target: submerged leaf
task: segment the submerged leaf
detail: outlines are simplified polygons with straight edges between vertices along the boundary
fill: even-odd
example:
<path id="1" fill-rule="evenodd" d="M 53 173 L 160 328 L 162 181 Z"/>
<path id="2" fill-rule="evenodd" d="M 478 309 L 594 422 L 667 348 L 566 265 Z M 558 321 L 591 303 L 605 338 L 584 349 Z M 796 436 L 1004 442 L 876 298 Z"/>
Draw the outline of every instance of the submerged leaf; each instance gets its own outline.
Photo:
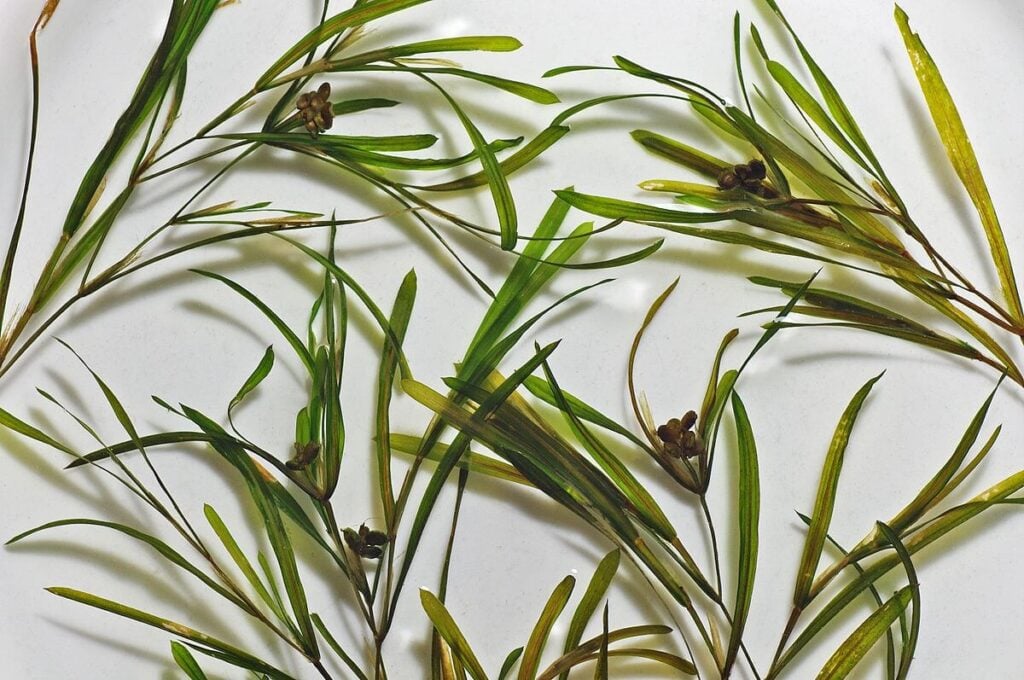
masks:
<path id="1" fill-rule="evenodd" d="M 988 241 L 991 254 L 1009 310 L 1017 322 L 1024 323 L 1024 310 L 1004 236 L 976 156 L 956 106 L 935 63 L 919 36 L 910 29 L 908 15 L 897 5 L 895 16 L 934 123 L 954 168 L 977 210 Z"/>

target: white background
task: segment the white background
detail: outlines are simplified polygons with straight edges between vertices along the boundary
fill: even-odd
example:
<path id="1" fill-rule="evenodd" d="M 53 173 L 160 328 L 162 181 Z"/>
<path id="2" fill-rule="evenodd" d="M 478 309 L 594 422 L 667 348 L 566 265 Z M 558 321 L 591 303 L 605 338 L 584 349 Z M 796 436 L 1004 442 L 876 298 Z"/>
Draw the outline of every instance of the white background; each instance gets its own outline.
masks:
<path id="1" fill-rule="evenodd" d="M 740 386 L 759 439 L 762 483 L 761 554 L 748 640 L 757 660 L 766 666 L 785 619 L 803 534 L 793 510 L 808 512 L 831 431 L 849 397 L 868 377 L 887 370 L 865 408 L 847 456 L 832 532 L 849 545 L 904 505 L 948 455 L 996 377 L 981 366 L 887 340 L 845 332 L 783 333 L 760 357 Z M 175 678 L 165 634 L 50 596 L 42 588 L 58 584 L 98 593 L 244 643 L 268 658 L 278 654 L 246 621 L 220 608 L 136 545 L 99 529 L 62 529 L 0 553 L 0 678 Z M 677 275 L 682 283 L 649 333 L 637 368 L 660 421 L 698 404 L 714 349 L 728 328 L 741 328 L 734 363 L 758 334 L 756 319 L 735 319 L 742 312 L 779 301 L 743 279 L 755 274 L 805 278 L 815 266 L 669 237 L 662 251 L 543 324 L 529 341 L 564 339 L 552 362 L 563 386 L 628 423 L 623 371 L 629 342 L 650 301 Z M 74 346 L 120 394 L 143 431 L 182 426 L 147 399 L 150 394 L 188 403 L 218 417 L 268 343 L 285 348 L 266 322 L 220 284 L 185 273 L 180 261 L 102 293 L 51 329 Z M 379 44 L 467 34 L 515 34 L 526 46 L 516 54 L 464 56 L 470 68 L 536 81 L 551 65 L 608 62 L 615 53 L 733 95 L 731 21 L 736 9 L 777 43 L 771 20 L 754 3 L 684 0 L 637 3 L 441 0 L 380 23 Z M 790 18 L 841 90 L 922 228 L 969 274 L 992 288 L 981 233 L 932 130 L 887 2 L 821 3 L 785 2 Z M 53 243 L 79 179 L 127 101 L 162 30 L 166 2 L 65 1 L 40 39 L 43 102 L 36 169 L 13 300 L 20 300 Z M 578 521 L 539 495 L 473 478 L 464 504 L 448 604 L 490 672 L 526 638 L 551 588 L 568 572 L 581 576 L 578 595 L 606 546 Z M 1022 525 L 1012 510 L 997 510 L 945 544 L 953 550 L 920 553 L 924 623 L 913 676 L 948 679 L 1021 677 Z M 961 108 L 1019 268 L 1024 268 L 1020 163 L 1024 142 L 1019 85 L 1024 79 L 1024 7 L 1014 0 L 960 3 L 955 11 L 921 0 L 904 4 Z M 338 258 L 381 304 L 388 307 L 404 273 L 415 266 L 421 290 L 406 349 L 416 377 L 437 387 L 467 343 L 486 303 L 415 224 L 398 218 L 343 230 Z M 593 111 L 535 167 L 513 178 L 523 230 L 531 229 L 550 201 L 550 189 L 571 185 L 590 193 L 637 198 L 636 181 L 674 175 L 673 167 L 639 151 L 625 133 L 640 126 L 700 142 L 686 110 L 635 105 Z M 183 139 L 251 85 L 268 64 L 315 21 L 316 3 L 247 1 L 218 11 L 190 61 L 189 95 L 171 141 Z M 163 530 L 97 475 L 63 472 L 60 455 L 2 433 L 0 461 L 0 538 L 64 517 L 98 517 Z M 18 208 L 31 105 L 27 36 L 41 1 L 7 0 L 0 9 L 0 217 L 6 236 Z M 3 380 L 1 406 L 88 448 L 88 440 L 34 392 L 36 385 L 57 394 L 113 440 L 121 438 L 95 387 L 69 354 L 47 339 Z M 359 217 L 389 209 L 347 180 L 277 154 L 267 154 L 219 186 L 203 204 L 236 198 Z M 380 521 L 371 500 L 370 427 L 378 338 L 356 325 L 346 375 L 347 457 L 339 503 L 344 524 Z M 243 281 L 296 324 L 304 318 L 315 283 L 304 260 L 278 242 L 262 241 L 210 251 L 191 261 Z M 449 513 L 439 505 L 388 648 L 393 678 L 421 678 L 427 629 L 415 595 L 418 585 L 434 589 Z M 199 521 L 203 501 L 212 503 L 243 536 L 237 483 L 208 453 L 167 453 L 161 468 L 188 512 Z M 285 454 L 304 386 L 295 366 L 282 362 L 240 416 L 248 434 Z M 490 137 L 538 130 L 559 111 L 460 84 L 457 90 Z M 1004 423 L 1002 438 L 969 493 L 1021 468 L 1022 390 L 1010 386 L 997 396 L 989 424 Z M 140 192 L 105 252 L 111 258 L 171 214 L 188 188 L 187 176 Z M 409 105 L 338 121 L 338 132 L 449 131 L 445 153 L 468 148 L 457 125 Z M 705 553 L 690 504 L 634 453 L 624 454 L 631 467 L 650 484 L 697 554 Z M 665 620 L 628 568 L 610 600 L 613 626 Z M 547 82 L 568 104 L 594 94 L 638 89 L 627 77 L 584 74 Z M 728 544 L 734 540 L 731 466 L 723 455 L 710 498 Z M 405 81 L 337 80 L 335 92 L 425 101 Z M 509 258 L 456 234 L 453 242 L 490 281 L 499 283 Z M 584 251 L 585 260 L 627 251 L 660 236 L 624 227 Z M 794 668 L 792 677 L 811 677 L 845 633 L 838 630 Z M 415 433 L 427 414 L 408 399 L 396 400 L 396 428 Z M 310 576 L 314 608 L 337 621 L 329 583 Z M 542 303 L 601 274 L 576 271 L 562 276 Z M 482 221 L 490 216 L 485 192 L 456 205 Z M 651 666 L 618 667 L 615 677 L 649 677 Z M 302 678 L 310 675 L 292 659 L 281 662 Z M 824 278 L 850 284 L 850 277 L 827 271 Z M 881 301 L 900 299 L 882 285 Z M 880 677 L 871 665 L 859 677 Z"/>

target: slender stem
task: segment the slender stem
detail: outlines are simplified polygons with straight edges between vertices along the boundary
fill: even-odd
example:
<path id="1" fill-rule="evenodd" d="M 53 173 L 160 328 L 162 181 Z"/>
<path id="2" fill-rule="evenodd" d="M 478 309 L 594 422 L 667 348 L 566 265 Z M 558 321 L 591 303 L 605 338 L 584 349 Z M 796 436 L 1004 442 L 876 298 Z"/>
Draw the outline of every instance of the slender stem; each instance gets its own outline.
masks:
<path id="1" fill-rule="evenodd" d="M 701 507 L 703 511 L 711 542 L 712 551 L 716 578 L 716 586 L 719 597 L 721 599 L 723 591 L 721 570 L 720 565 L 720 555 L 715 527 L 706 499 L 706 494 L 699 495 Z"/>
<path id="2" fill-rule="evenodd" d="M 320 673 L 321 677 L 327 680 L 333 680 L 332 676 L 328 672 L 320 660 L 315 660 L 311 660 L 311 661 L 315 669 Z"/>
<path id="3" fill-rule="evenodd" d="M 795 627 L 802 612 L 802 608 L 794 606 L 781 637 L 767 676 L 765 680 L 770 680 L 775 677 L 782 668 L 777 666 L 783 653 L 786 644 Z"/>
<path id="4" fill-rule="evenodd" d="M 741 650 L 743 653 L 748 665 L 756 680 L 761 680 L 760 676 L 754 663 L 752 657 L 743 641 L 741 640 L 739 645 Z M 718 602 L 719 607 L 731 628 L 734 625 L 732 616 L 723 602 Z"/>
<path id="5" fill-rule="evenodd" d="M 339 555 L 344 555 L 346 550 L 332 505 L 329 501 L 321 503 L 329 534 Z M 371 605 L 365 601 L 357 586 L 355 577 L 348 579 L 353 588 L 353 592 L 365 621 L 375 641 L 379 635 L 377 626 L 372 613 L 367 607 Z"/>
<path id="6" fill-rule="evenodd" d="M 31 180 L 38 130 L 39 98 L 39 80 L 38 55 L 36 39 L 43 18 L 41 14 L 34 27 L 29 39 L 32 77 L 32 106 L 29 149 L 21 198 L 18 214 L 16 219 L 0 276 L 0 329 L 4 324 L 7 304 L 15 259 L 18 248 L 27 205 L 27 201 Z"/>
<path id="7" fill-rule="evenodd" d="M 247 144 L 247 141 L 239 141 L 213 150 L 199 155 L 166 168 L 143 176 L 138 179 L 139 183 L 146 182 L 179 169 L 212 157 Z"/>

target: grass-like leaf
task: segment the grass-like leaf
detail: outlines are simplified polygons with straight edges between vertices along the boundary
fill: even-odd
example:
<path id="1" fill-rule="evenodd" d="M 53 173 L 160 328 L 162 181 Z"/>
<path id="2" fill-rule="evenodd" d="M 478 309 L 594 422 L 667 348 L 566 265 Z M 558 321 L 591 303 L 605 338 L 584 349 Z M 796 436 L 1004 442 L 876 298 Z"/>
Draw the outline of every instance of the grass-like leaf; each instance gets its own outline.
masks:
<path id="1" fill-rule="evenodd" d="M 907 574 L 909 585 L 912 590 L 912 605 L 913 611 L 909 631 L 906 632 L 897 673 L 897 680 L 905 680 L 909 672 L 911 663 L 913 659 L 919 635 L 921 615 L 921 609 L 920 586 L 912 559 L 908 551 L 896 532 L 884 523 L 878 522 L 875 526 L 895 550 L 901 561 Z"/>
<path id="2" fill-rule="evenodd" d="M 425 589 L 420 589 L 420 597 L 422 606 L 434 627 L 457 656 L 465 668 L 474 680 L 487 680 L 488 677 L 465 637 L 443 603 L 434 595 Z"/>
<path id="3" fill-rule="evenodd" d="M 176 663 L 183 672 L 188 676 L 189 680 L 209 680 L 187 647 L 176 641 L 172 641 L 171 644 L 172 655 Z"/>
<path id="4" fill-rule="evenodd" d="M 827 454 L 820 479 L 812 517 L 799 566 L 793 600 L 794 608 L 801 609 L 806 605 L 831 520 L 841 471 L 847 446 L 858 415 L 863 404 L 875 383 L 882 377 L 879 375 L 865 383 L 854 396 L 841 417 L 834 434 Z"/>
<path id="5" fill-rule="evenodd" d="M 817 680 L 841 680 L 847 676 L 905 609 L 911 601 L 915 587 L 908 586 L 901 589 L 863 622 L 843 643 L 829 659 L 817 676 Z"/>
<path id="6" fill-rule="evenodd" d="M 524 652 L 520 663 L 519 680 L 532 680 L 537 673 L 541 656 L 554 623 L 567 603 L 575 585 L 575 577 L 568 576 L 557 585 L 545 605 L 524 648 Z"/>
<path id="7" fill-rule="evenodd" d="M 1014 318 L 1019 322 L 1024 322 L 1024 310 L 1004 236 L 979 164 L 958 111 L 938 68 L 919 36 L 910 29 L 908 16 L 898 5 L 895 9 L 895 17 L 934 123 L 955 171 L 968 193 L 978 212 L 988 242 L 991 255 L 1001 286 L 1003 295 Z"/>
<path id="8" fill-rule="evenodd" d="M 608 589 L 614 577 L 619 565 L 621 552 L 617 549 L 605 555 L 599 563 L 589 584 L 574 613 L 567 633 L 564 648 L 564 653 L 568 654 L 579 644 L 585 627 L 593 615 Z M 569 671 L 565 671 L 559 676 L 561 680 L 567 680 Z"/>
<path id="9" fill-rule="evenodd" d="M 749 612 L 757 566 L 760 504 L 760 487 L 756 443 L 746 410 L 738 394 L 734 391 L 732 395 L 732 404 L 737 433 L 738 473 L 737 511 L 739 531 L 739 549 L 736 599 L 729 642 L 723 666 L 723 675 L 727 676 L 734 663 L 743 638 L 743 633 Z"/>
<path id="10" fill-rule="evenodd" d="M 45 590 L 55 595 L 90 606 L 155 627 L 197 644 L 203 649 L 218 653 L 221 659 L 238 667 L 265 674 L 276 680 L 293 680 L 291 676 L 256 657 L 228 643 L 189 627 L 108 599 L 73 589 L 62 587 L 50 587 Z"/>

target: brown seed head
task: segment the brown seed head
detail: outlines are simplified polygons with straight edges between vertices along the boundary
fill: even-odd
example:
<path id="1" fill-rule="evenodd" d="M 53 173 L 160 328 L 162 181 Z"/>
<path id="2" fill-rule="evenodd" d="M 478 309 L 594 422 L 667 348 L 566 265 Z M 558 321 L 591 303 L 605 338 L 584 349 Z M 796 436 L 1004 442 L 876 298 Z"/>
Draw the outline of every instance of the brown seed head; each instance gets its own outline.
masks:
<path id="1" fill-rule="evenodd" d="M 726 190 L 736 188 L 741 181 L 732 169 L 724 169 L 718 176 L 717 180 L 719 188 Z"/>

